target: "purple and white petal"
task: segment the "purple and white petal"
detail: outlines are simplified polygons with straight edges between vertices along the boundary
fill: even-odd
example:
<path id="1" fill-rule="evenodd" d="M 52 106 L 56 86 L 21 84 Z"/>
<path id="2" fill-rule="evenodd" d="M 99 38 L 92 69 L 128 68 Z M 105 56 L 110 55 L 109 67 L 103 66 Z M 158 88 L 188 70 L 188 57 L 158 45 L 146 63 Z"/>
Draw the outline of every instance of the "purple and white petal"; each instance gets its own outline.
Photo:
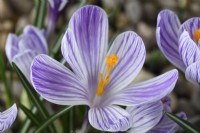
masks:
<path id="1" fill-rule="evenodd" d="M 10 128 L 14 121 L 15 121 L 17 114 L 17 108 L 15 103 L 13 106 L 3 112 L 0 112 L 0 131 L 1 133 L 5 131 L 9 128 Z"/>
<path id="2" fill-rule="evenodd" d="M 58 10 L 61 11 L 65 6 L 68 2 L 68 0 L 61 0 L 61 2 Z"/>
<path id="3" fill-rule="evenodd" d="M 18 41 L 19 41 L 17 36 L 14 34 L 12 34 L 10 33 L 7 38 L 5 49 L 6 55 L 10 63 L 12 62 L 13 58 L 18 52 Z"/>
<path id="4" fill-rule="evenodd" d="M 110 55 L 115 54 L 118 56 L 119 60 L 115 67 L 113 69 L 110 74 L 110 80 L 107 86 L 106 87 L 104 94 L 107 94 L 105 95 L 107 98 L 107 95 L 111 95 L 116 92 L 119 91 L 131 83 L 137 75 L 141 69 L 144 63 L 146 55 L 145 47 L 143 41 L 135 32 L 129 31 L 121 34 L 115 39 L 107 55 Z M 105 73 L 105 62 L 104 65 L 104 69 L 103 73 Z"/>
<path id="5" fill-rule="evenodd" d="M 200 66 L 200 61 L 198 61 L 188 66 L 185 72 L 186 79 L 190 81 L 195 84 L 199 84 L 200 82 L 200 68 L 199 70 Z"/>
<path id="6" fill-rule="evenodd" d="M 104 107 L 94 107 L 90 109 L 88 113 L 89 115 L 89 121 L 91 125 L 95 128 L 99 130 L 112 132 L 121 131 L 125 131 L 130 127 L 132 123 L 131 122 L 131 118 L 129 113 L 123 109 L 117 106 L 106 106 Z"/>
<path id="7" fill-rule="evenodd" d="M 73 72 L 72 72 L 63 65 L 47 55 L 42 54 L 37 56 L 36 57 L 32 63 L 31 72 L 31 77 L 32 83 L 37 92 L 45 99 L 53 103 L 63 105 L 88 105 L 88 93 L 80 79 L 75 76 Z"/>
<path id="8" fill-rule="evenodd" d="M 80 56 L 82 57 L 82 61 L 85 66 L 87 74 L 87 78 L 91 82 L 87 85 L 91 92 L 95 93 L 95 89 L 97 85 L 97 81 L 99 77 L 101 65 L 102 65 L 103 60 L 105 60 L 108 42 L 108 19 L 106 14 L 105 11 L 100 8 L 96 6 L 84 6 L 74 13 L 71 19 L 70 20 L 67 32 L 69 31 L 72 33 L 66 33 L 62 42 L 62 45 L 69 45 L 67 46 L 62 46 L 62 51 L 64 57 L 66 58 L 67 62 L 75 62 L 70 64 L 72 69 L 74 68 L 77 69 L 78 67 L 80 72 L 82 68 L 82 65 L 78 62 L 77 61 L 79 60 L 74 60 L 70 61 L 69 59 L 76 59 Z M 70 36 L 71 41 L 65 38 L 68 36 Z M 71 57 L 66 57 L 69 56 Z"/>
<path id="9" fill-rule="evenodd" d="M 180 127 L 173 121 L 165 115 L 163 115 L 163 116 L 159 123 L 153 128 L 149 131 L 146 133 L 174 133 L 179 130 Z M 186 114 L 182 112 L 178 113 L 177 116 L 181 118 L 186 120 L 187 118 L 186 119 Z"/>
<path id="10" fill-rule="evenodd" d="M 33 26 L 29 25 L 27 26 L 26 26 L 23 32 L 23 35 L 19 37 L 19 38 L 23 39 L 20 41 L 23 41 L 21 46 L 19 43 L 20 46 L 18 47 L 26 47 L 28 49 L 33 49 L 39 53 L 48 54 L 48 48 L 46 39 L 44 34 L 43 31 Z M 25 39 L 23 42 L 24 37 Z"/>
<path id="11" fill-rule="evenodd" d="M 149 80 L 139 83 L 132 85 L 130 85 L 122 90 L 118 92 L 111 97 L 109 97 L 105 100 L 104 101 L 103 105 L 115 104 L 127 106 L 137 106 L 143 104 L 157 101 L 163 98 L 169 94 L 173 89 L 175 85 L 178 78 L 178 71 L 175 69 Z"/>
<path id="12" fill-rule="evenodd" d="M 159 101 L 160 102 L 155 102 L 134 107 L 128 107 L 127 110 L 131 115 L 132 116 L 133 124 L 130 130 L 127 131 L 130 133 L 145 133 L 156 125 L 160 120 L 163 114 L 163 107 L 161 102 Z"/>
<path id="13" fill-rule="evenodd" d="M 188 66 L 193 63 L 199 60 L 200 60 L 200 50 L 197 45 L 190 37 L 188 32 L 186 31 L 184 31 L 181 35 L 179 39 L 179 48 L 180 56 L 182 59 L 185 65 Z"/>
<path id="14" fill-rule="evenodd" d="M 192 18 L 191 18 L 184 22 L 181 26 L 179 30 L 179 36 L 185 31 L 187 31 L 189 34 L 190 38 L 194 40 L 194 35 L 196 31 L 196 30 L 200 28 L 200 18 L 196 17 Z"/>
<path id="15" fill-rule="evenodd" d="M 180 22 L 176 14 L 173 12 L 169 10 L 164 10 L 160 12 L 157 19 L 156 39 L 160 49 L 168 60 L 174 65 L 183 71 L 185 71 L 185 66 L 182 61 L 179 55 L 178 36 L 179 38 L 178 34 L 180 26 Z"/>
<path id="16" fill-rule="evenodd" d="M 13 61 L 18 67 L 22 72 L 26 78 L 27 78 L 30 83 L 31 81 L 30 77 L 31 69 L 31 64 L 33 60 L 37 54 L 37 52 L 29 50 L 27 50 L 22 53 L 17 54 L 14 58 Z"/>

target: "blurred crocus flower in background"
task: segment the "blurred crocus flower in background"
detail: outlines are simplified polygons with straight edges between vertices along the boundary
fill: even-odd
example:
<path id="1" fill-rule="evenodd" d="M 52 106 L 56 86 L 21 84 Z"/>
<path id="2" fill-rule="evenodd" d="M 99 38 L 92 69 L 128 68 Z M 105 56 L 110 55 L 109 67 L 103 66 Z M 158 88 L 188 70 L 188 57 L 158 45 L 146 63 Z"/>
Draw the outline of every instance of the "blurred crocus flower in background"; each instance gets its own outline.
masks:
<path id="1" fill-rule="evenodd" d="M 179 130 L 180 127 L 173 121 L 167 116 L 163 113 L 166 112 L 172 112 L 171 107 L 171 99 L 167 96 L 162 99 L 156 102 L 154 102 L 146 104 L 139 106 L 131 107 L 127 107 L 127 111 L 131 114 L 133 122 L 133 124 L 131 128 L 128 132 L 131 133 L 174 133 Z M 186 114 L 183 112 L 182 112 L 175 114 L 179 117 L 183 119 L 186 119 Z"/>
<path id="2" fill-rule="evenodd" d="M 48 0 L 50 10 L 49 11 L 49 17 L 47 29 L 47 36 L 48 38 L 53 31 L 54 31 L 56 23 L 60 13 L 68 2 L 68 0 Z"/>
<path id="3" fill-rule="evenodd" d="M 0 133 L 6 132 L 5 131 L 9 128 L 10 128 L 14 121 L 15 121 L 17 114 L 17 108 L 15 103 L 13 106 L 3 112 L 0 112 Z"/>
<path id="4" fill-rule="evenodd" d="M 195 17 L 190 19 L 186 21 L 181 25 L 179 20 L 176 14 L 173 12 L 169 10 L 164 10 L 159 13 L 157 20 L 157 26 L 156 37 L 158 45 L 161 50 L 167 59 L 173 64 L 184 72 L 187 79 L 188 80 L 194 83 L 195 83 L 199 84 L 200 82 L 200 51 L 200 18 Z"/>
<path id="5" fill-rule="evenodd" d="M 132 120 L 130 114 L 124 109 L 117 105 L 128 106 L 138 106 L 142 104 L 158 101 L 170 93 L 173 89 L 177 80 L 178 76 L 177 70 L 172 70 L 162 75 L 147 81 L 133 85 L 129 85 L 137 75 L 143 66 L 146 55 L 144 44 L 141 38 L 135 33 L 131 31 L 125 32 L 117 36 L 108 52 L 107 53 L 108 43 L 108 19 L 106 13 L 100 8 L 96 6 L 84 6 L 74 13 L 70 20 L 68 28 L 63 38 L 61 49 L 63 55 L 65 59 L 70 66 L 72 71 L 49 56 L 43 54 L 36 56 L 32 64 L 31 80 L 34 87 L 39 94 L 48 101 L 61 105 L 88 105 L 90 108 L 88 114 L 88 119 L 91 125 L 98 130 L 109 131 L 126 131 L 132 124 Z M 137 116 L 140 114 L 134 114 Z"/>
<path id="6" fill-rule="evenodd" d="M 6 43 L 6 47 L 5 49 L 7 57 L 10 63 L 14 62 L 19 68 L 30 82 L 30 67 L 33 60 L 36 55 L 41 54 L 48 54 L 48 52 L 47 43 L 45 38 L 44 31 L 37 28 L 29 25 L 24 28 L 23 33 L 19 37 L 14 34 L 10 33 L 8 36 Z"/>

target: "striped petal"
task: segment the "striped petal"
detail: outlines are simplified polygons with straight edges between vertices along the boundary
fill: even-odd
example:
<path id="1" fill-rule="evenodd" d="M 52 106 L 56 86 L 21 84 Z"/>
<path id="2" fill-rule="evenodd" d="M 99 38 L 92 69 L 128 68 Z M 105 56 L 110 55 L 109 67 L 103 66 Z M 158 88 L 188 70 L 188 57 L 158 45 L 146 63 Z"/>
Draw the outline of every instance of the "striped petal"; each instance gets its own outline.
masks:
<path id="1" fill-rule="evenodd" d="M 110 76 L 110 80 L 108 84 L 104 93 L 106 97 L 113 94 L 114 93 L 121 90 L 122 89 L 132 82 L 133 80 L 137 75 L 141 69 L 144 63 L 146 55 L 145 47 L 143 42 L 141 38 L 134 32 L 129 31 L 121 34 L 115 39 L 107 55 L 110 55 L 115 54 L 118 56 L 119 60 L 118 62 L 111 72 Z M 103 73 L 105 73 L 105 62 L 104 65 L 104 69 Z"/>
<path id="2" fill-rule="evenodd" d="M 26 49 L 29 49 L 37 51 L 39 53 L 48 54 L 48 51 L 47 42 L 44 34 L 43 31 L 33 26 L 29 25 L 27 26 L 26 26 L 23 32 L 23 35 L 18 38 L 22 39 L 19 41 L 19 50 L 20 48 L 23 52 L 24 47 Z M 21 43 L 23 44 L 20 44 Z"/>
<path id="3" fill-rule="evenodd" d="M 163 117 L 157 125 L 149 131 L 146 133 L 174 133 L 179 130 L 179 126 L 173 121 L 165 115 Z M 182 112 L 178 113 L 177 116 L 181 118 L 186 120 L 186 114 Z"/>
<path id="4" fill-rule="evenodd" d="M 163 114 L 163 106 L 161 102 L 159 102 L 161 101 L 157 102 L 146 104 L 140 106 L 132 107 L 128 107 L 127 110 L 131 115 L 132 116 L 133 124 L 131 128 L 128 132 L 131 133 L 145 133 L 156 125 L 160 120 Z"/>
<path id="5" fill-rule="evenodd" d="M 127 112 L 123 109 L 117 106 L 106 106 L 104 107 L 95 107 L 90 109 L 89 112 L 89 121 L 91 125 L 95 128 L 99 130 L 112 132 L 121 131 L 126 131 L 131 125 L 131 118 L 128 112 Z"/>
<path id="6" fill-rule="evenodd" d="M 130 85 L 124 89 L 119 92 L 118 92 L 111 97 L 104 101 L 104 104 L 115 104 L 129 106 L 137 106 L 146 103 L 154 102 L 159 100 L 163 98 L 169 94 L 173 89 L 175 85 L 178 78 L 178 71 L 175 69 L 159 76 L 144 82 L 139 83 L 134 85 Z"/>
<path id="7" fill-rule="evenodd" d="M 94 93 L 94 92 L 97 85 L 97 81 L 99 77 L 100 68 L 102 64 L 102 62 L 105 58 L 107 49 L 108 39 L 108 21 L 106 13 L 100 8 L 96 6 L 84 6 L 74 13 L 71 19 L 70 20 L 68 29 L 63 39 L 62 44 L 62 51 L 63 55 L 74 71 L 80 75 L 84 72 L 80 73 L 78 73 L 86 69 L 87 76 L 83 75 L 80 77 L 84 77 L 87 79 L 92 82 L 87 87 L 91 90 L 89 91 Z"/>
<path id="8" fill-rule="evenodd" d="M 11 127 L 11 126 L 15 120 L 17 115 L 17 108 L 15 103 L 13 106 L 3 112 L 0 113 L 0 131 L 1 133 L 5 131 L 6 130 Z"/>
<path id="9" fill-rule="evenodd" d="M 31 73 L 32 79 L 31 77 L 32 83 L 37 92 L 45 99 L 53 103 L 63 105 L 79 105 L 84 104 L 88 105 L 88 101 L 87 94 L 85 87 L 82 83 L 80 79 L 75 76 L 72 72 L 63 65 L 50 57 L 46 55 L 41 54 L 41 55 L 36 56 L 32 64 Z"/>
<path id="10" fill-rule="evenodd" d="M 180 43 L 179 49 L 180 55 L 185 65 L 188 66 L 193 63 L 199 60 L 200 60 L 200 50 L 197 45 L 190 37 L 189 33 L 186 31 L 184 31 L 181 35 L 179 41 L 179 45 Z"/>
<path id="11" fill-rule="evenodd" d="M 196 31 L 196 30 L 200 28 L 200 18 L 196 17 L 189 19 L 182 24 L 179 30 L 179 36 L 185 31 L 187 31 L 188 32 L 191 39 L 194 40 L 194 34 Z"/>
<path id="12" fill-rule="evenodd" d="M 14 58 L 13 61 L 18 67 L 22 72 L 24 75 L 29 81 L 30 82 L 31 82 L 30 77 L 31 68 L 31 64 L 33 60 L 37 54 L 37 52 L 29 50 L 27 50 L 22 53 L 17 54 Z"/>
<path id="13" fill-rule="evenodd" d="M 185 67 L 179 55 L 178 37 L 178 34 L 180 26 L 180 22 L 178 18 L 175 13 L 169 10 L 164 10 L 160 12 L 157 19 L 156 39 L 160 49 L 168 60 L 174 65 L 183 71 L 185 71 Z"/>
<path id="14" fill-rule="evenodd" d="M 17 36 L 14 34 L 12 34 L 10 33 L 7 38 L 5 49 L 6 55 L 10 63 L 11 63 L 14 57 L 18 52 L 19 51 L 18 46 L 18 41 L 19 41 Z"/>
<path id="15" fill-rule="evenodd" d="M 198 61 L 194 63 L 187 67 L 185 74 L 187 80 L 188 80 L 196 84 L 199 84 L 200 82 L 200 68 L 199 70 L 200 66 L 200 61 Z"/>

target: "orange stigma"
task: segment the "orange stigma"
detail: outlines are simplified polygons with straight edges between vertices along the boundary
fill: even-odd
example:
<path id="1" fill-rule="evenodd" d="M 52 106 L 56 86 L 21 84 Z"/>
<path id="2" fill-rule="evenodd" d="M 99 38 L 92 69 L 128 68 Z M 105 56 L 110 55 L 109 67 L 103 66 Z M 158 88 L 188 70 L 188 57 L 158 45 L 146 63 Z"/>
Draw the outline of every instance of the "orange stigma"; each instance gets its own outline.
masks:
<path id="1" fill-rule="evenodd" d="M 118 56 L 116 54 L 112 54 L 112 55 L 106 57 L 106 66 L 107 64 L 106 70 L 106 74 L 104 78 L 103 79 L 103 75 L 104 74 L 100 73 L 100 78 L 99 83 L 97 88 L 96 93 L 98 96 L 102 96 L 103 93 L 106 86 L 110 80 L 110 76 L 109 76 L 111 71 L 118 62 Z"/>
<path id="2" fill-rule="evenodd" d="M 197 43 L 199 41 L 200 37 L 200 28 L 196 30 L 194 34 L 194 39 Z"/>

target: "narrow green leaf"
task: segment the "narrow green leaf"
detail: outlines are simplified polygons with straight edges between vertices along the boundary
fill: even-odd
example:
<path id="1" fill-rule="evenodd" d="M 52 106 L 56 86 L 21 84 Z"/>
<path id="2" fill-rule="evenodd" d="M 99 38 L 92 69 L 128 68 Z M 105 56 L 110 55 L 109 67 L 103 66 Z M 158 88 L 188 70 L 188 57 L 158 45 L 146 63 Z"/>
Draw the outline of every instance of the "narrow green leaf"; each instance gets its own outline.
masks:
<path id="1" fill-rule="evenodd" d="M 7 83 L 6 70 L 5 65 L 3 59 L 2 53 L 0 51 L 0 73 L 2 80 L 3 83 L 5 88 L 6 98 L 6 106 L 7 108 L 11 106 L 12 106 L 13 101 L 12 97 L 11 88 L 9 86 L 8 81 Z"/>
<path id="2" fill-rule="evenodd" d="M 36 16 L 34 24 L 36 26 L 39 28 L 42 28 L 44 25 L 45 20 L 46 10 L 47 0 L 35 0 L 35 4 L 36 10 L 35 9 L 36 13 Z"/>
<path id="3" fill-rule="evenodd" d="M 45 123 L 43 123 L 39 128 L 38 126 L 38 130 L 37 128 L 34 133 L 41 133 L 43 129 L 53 122 L 54 121 L 59 117 L 69 111 L 73 106 L 69 106 L 65 108 L 56 113 L 47 119 Z"/>
<path id="4" fill-rule="evenodd" d="M 41 119 L 44 120 L 48 118 L 49 117 L 49 113 L 48 112 L 44 106 L 38 95 L 33 87 L 26 78 L 20 70 L 16 65 L 15 63 L 12 63 L 12 65 L 17 74 L 21 81 L 26 91 L 32 102 L 36 107 L 38 111 L 41 116 Z M 52 130 L 50 131 L 56 132 L 55 129 L 56 128 L 53 125 L 51 126 L 48 127 Z"/>
<path id="5" fill-rule="evenodd" d="M 192 124 L 185 120 L 184 120 L 173 114 L 168 112 L 165 112 L 166 115 L 175 122 L 187 132 L 190 133 L 200 133 L 200 130 L 192 125 Z"/>
<path id="6" fill-rule="evenodd" d="M 31 113 L 33 112 L 24 106 L 25 105 L 20 104 L 19 106 L 26 115 L 36 126 L 40 125 L 40 121 L 37 119 L 37 115 L 36 117 L 34 113 Z M 36 108 L 35 107 L 35 109 L 36 109 Z"/>

